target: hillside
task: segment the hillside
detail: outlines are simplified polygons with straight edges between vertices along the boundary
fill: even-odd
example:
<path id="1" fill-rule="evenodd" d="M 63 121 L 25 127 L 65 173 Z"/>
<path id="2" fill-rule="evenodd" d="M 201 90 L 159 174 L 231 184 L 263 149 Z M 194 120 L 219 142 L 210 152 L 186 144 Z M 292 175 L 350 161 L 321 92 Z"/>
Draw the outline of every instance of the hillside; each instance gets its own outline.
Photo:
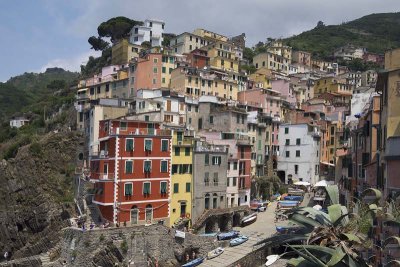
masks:
<path id="1" fill-rule="evenodd" d="M 78 79 L 78 73 L 71 72 L 58 68 L 51 68 L 42 73 L 27 73 L 11 78 L 5 83 L 0 83 L 0 121 L 3 121 L 17 112 L 30 112 L 38 113 L 43 107 L 52 108 L 63 99 L 55 98 L 55 95 L 62 93 L 63 90 L 67 90 L 74 80 Z"/>
<path id="2" fill-rule="evenodd" d="M 296 50 L 303 50 L 312 52 L 314 56 L 322 58 L 329 58 L 332 54 L 334 49 L 343 45 L 350 43 L 364 47 L 370 52 L 381 53 L 388 49 L 400 46 L 400 12 L 396 13 L 388 13 L 372 14 L 340 25 L 318 26 L 313 29 L 292 37 L 284 39 L 284 42 Z"/>

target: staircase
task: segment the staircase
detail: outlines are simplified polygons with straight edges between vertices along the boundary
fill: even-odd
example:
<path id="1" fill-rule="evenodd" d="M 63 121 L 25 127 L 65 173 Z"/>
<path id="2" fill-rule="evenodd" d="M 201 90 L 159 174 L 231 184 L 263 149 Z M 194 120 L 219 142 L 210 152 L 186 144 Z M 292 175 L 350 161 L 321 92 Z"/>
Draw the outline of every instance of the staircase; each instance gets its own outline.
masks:
<path id="1" fill-rule="evenodd" d="M 195 230 L 199 229 L 207 220 L 213 216 L 217 216 L 231 213 L 238 212 L 245 212 L 250 213 L 250 208 L 247 206 L 239 206 L 237 207 L 220 209 L 216 209 L 206 210 L 197 220 L 193 225 L 192 228 Z"/>
<path id="2" fill-rule="evenodd" d="M 42 266 L 52 266 L 52 264 L 50 258 L 50 253 L 48 252 L 44 253 L 43 253 L 39 255 L 39 258 L 42 264 Z"/>

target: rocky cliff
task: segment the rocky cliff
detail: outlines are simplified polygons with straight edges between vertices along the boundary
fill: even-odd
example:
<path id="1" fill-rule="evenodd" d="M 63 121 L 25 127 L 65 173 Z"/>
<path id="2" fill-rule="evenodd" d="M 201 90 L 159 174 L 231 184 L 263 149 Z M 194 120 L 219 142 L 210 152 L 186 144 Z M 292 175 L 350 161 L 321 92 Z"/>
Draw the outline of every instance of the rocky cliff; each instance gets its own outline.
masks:
<path id="1" fill-rule="evenodd" d="M 0 251 L 1 255 L 6 251 L 10 252 L 12 258 L 20 258 L 39 254 L 47 251 L 59 241 L 60 237 L 59 231 L 67 225 L 68 218 L 74 215 L 73 192 L 74 168 L 83 143 L 82 134 L 68 131 L 56 133 L 52 132 L 42 136 L 40 140 L 29 145 L 20 147 L 16 157 L 8 160 L 1 160 L 0 165 Z"/>

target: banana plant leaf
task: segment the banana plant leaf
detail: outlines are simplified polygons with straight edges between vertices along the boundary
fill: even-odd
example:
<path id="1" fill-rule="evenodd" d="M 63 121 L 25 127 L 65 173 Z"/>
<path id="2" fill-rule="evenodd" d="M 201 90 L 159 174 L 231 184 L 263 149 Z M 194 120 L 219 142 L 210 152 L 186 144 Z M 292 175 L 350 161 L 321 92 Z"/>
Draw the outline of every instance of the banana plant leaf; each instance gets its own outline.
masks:
<path id="1" fill-rule="evenodd" d="M 292 213 L 296 213 L 304 215 L 318 221 L 321 225 L 327 225 L 327 226 L 331 225 L 331 221 L 329 215 L 324 212 L 320 211 L 317 210 L 311 207 L 298 207 L 300 208 L 292 209 Z"/>
<path id="2" fill-rule="evenodd" d="M 286 244 L 292 242 L 298 241 L 307 240 L 308 236 L 309 235 L 299 234 L 278 234 L 280 235 L 275 235 L 264 239 L 260 241 L 253 245 L 256 246 L 262 244 L 264 244 L 266 246 L 278 246 Z"/>
<path id="3" fill-rule="evenodd" d="M 373 203 L 376 203 L 381 199 L 382 195 L 381 191 L 377 189 L 373 188 L 369 188 L 365 190 L 361 193 L 361 199 L 362 199 L 367 196 L 373 196 Z"/>
<path id="4" fill-rule="evenodd" d="M 337 204 L 339 204 L 339 190 L 337 185 L 327 185 L 329 186 L 325 187 L 326 190 L 330 200 L 330 202 L 332 205 Z"/>
<path id="5" fill-rule="evenodd" d="M 389 262 L 388 262 L 386 266 L 389 267 L 393 267 L 398 266 L 396 267 L 400 266 L 400 261 L 398 260 L 393 260 Z"/>
<path id="6" fill-rule="evenodd" d="M 299 258 L 293 258 L 289 260 L 287 264 L 288 266 L 297 267 L 315 267 L 320 266 L 306 260 L 302 257 L 297 257 Z"/>
<path id="7" fill-rule="evenodd" d="M 301 226 L 306 227 L 310 229 L 314 229 L 316 227 L 321 226 L 321 224 L 315 220 L 311 218 L 304 216 L 305 215 L 294 213 L 296 214 L 293 214 L 289 215 L 289 220 L 294 223 Z"/>
<path id="8" fill-rule="evenodd" d="M 360 244 L 362 243 L 362 241 L 357 235 L 348 233 L 342 233 L 341 235 L 347 239 L 349 241 L 354 242 Z"/>
<path id="9" fill-rule="evenodd" d="M 333 224 L 342 216 L 342 212 L 341 205 L 339 204 L 333 204 L 335 205 L 328 206 L 328 212 L 330 219 Z"/>

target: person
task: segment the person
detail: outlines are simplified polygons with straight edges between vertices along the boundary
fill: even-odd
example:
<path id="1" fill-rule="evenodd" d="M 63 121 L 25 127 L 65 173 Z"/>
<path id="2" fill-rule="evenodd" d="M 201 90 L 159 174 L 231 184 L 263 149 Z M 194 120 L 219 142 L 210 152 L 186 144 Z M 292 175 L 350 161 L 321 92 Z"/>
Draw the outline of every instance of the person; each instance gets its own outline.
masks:
<path id="1" fill-rule="evenodd" d="M 196 254 L 193 250 L 192 255 L 192 259 L 196 259 Z"/>
<path id="2" fill-rule="evenodd" d="M 7 250 L 4 254 L 4 257 L 7 262 L 9 255 L 8 251 Z"/>

